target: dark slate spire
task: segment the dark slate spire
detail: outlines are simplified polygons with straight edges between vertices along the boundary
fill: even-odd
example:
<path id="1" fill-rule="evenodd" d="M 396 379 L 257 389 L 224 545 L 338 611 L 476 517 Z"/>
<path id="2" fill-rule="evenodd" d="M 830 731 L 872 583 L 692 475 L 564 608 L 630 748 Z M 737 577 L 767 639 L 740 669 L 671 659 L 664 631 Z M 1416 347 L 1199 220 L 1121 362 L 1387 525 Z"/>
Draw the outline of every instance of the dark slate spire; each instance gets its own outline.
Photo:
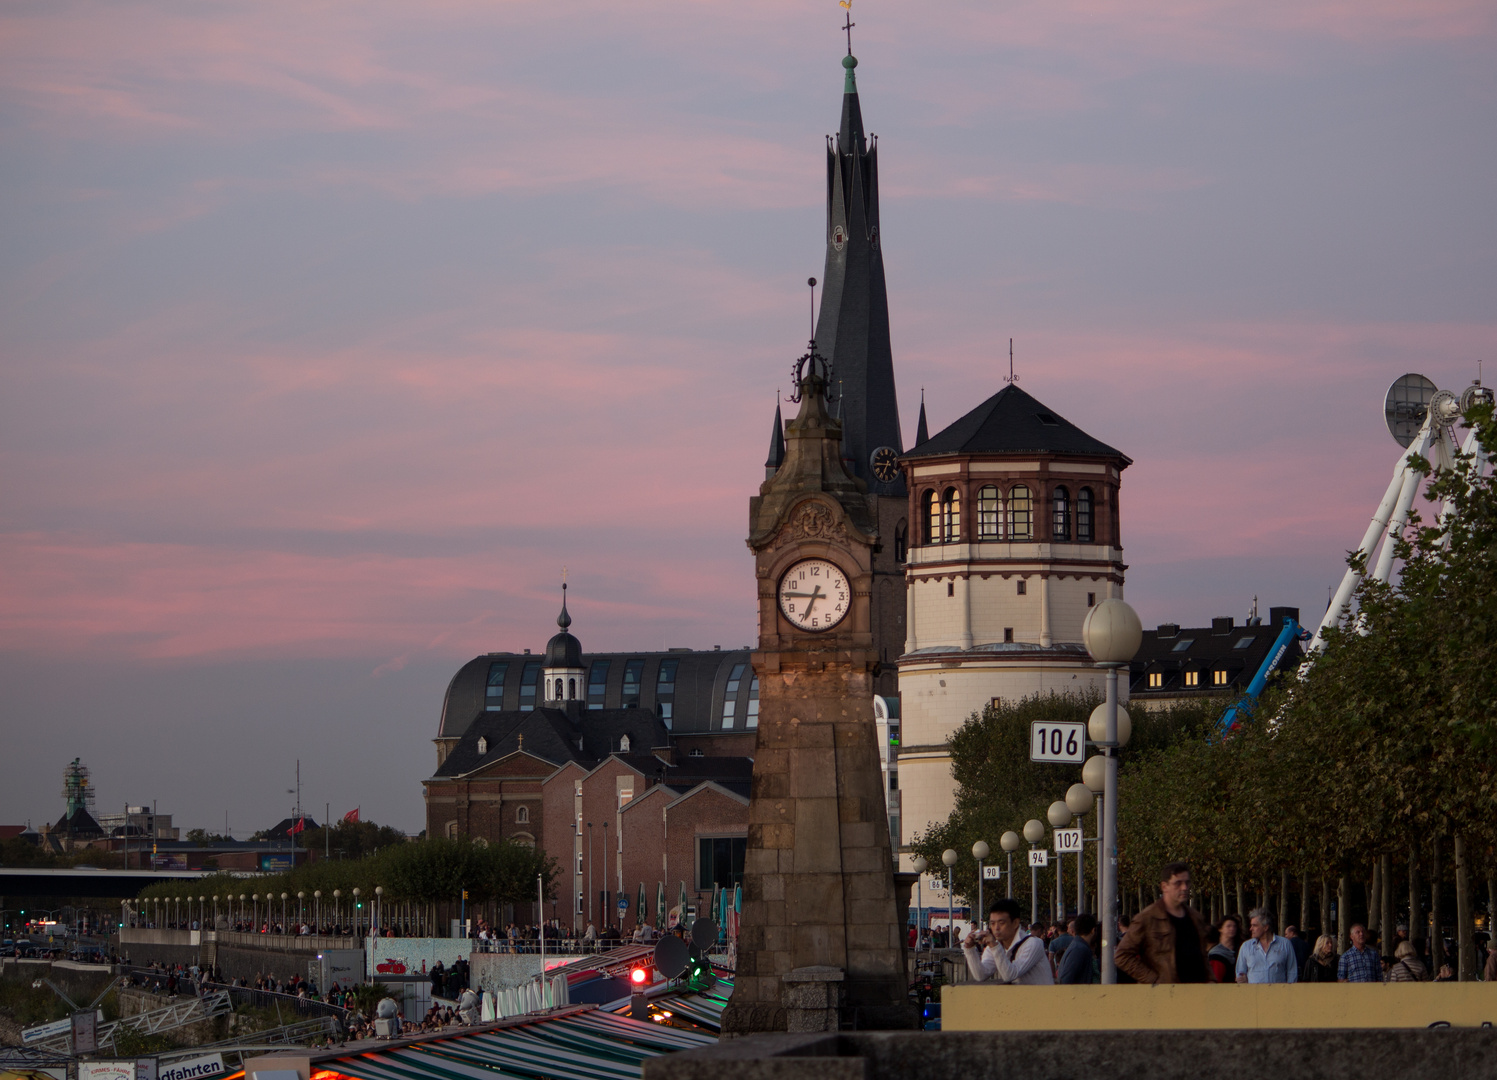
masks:
<path id="1" fill-rule="evenodd" d="M 766 479 L 772 478 L 783 462 L 785 453 L 785 446 L 782 416 L 777 393 L 777 404 L 768 458 L 765 463 Z"/>
<path id="2" fill-rule="evenodd" d="M 854 71 L 858 61 L 850 54 L 841 60 L 846 72 L 839 135 L 828 141 L 827 164 L 828 179 L 824 286 L 816 330 L 817 348 L 832 361 L 834 378 L 841 386 L 839 408 L 845 436 L 845 453 L 856 475 L 868 482 L 870 491 L 891 495 L 904 493 L 904 477 L 885 485 L 873 478 L 869 458 L 882 445 L 903 452 L 893 369 L 884 268 L 882 262 L 877 183 L 877 147 L 865 135 Z"/>
<path id="3" fill-rule="evenodd" d="M 568 630 L 572 621 L 567 609 L 566 602 L 566 596 L 567 584 L 563 581 L 562 588 L 563 594 L 561 611 L 557 619 L 557 625 L 564 631 Z"/>
<path id="4" fill-rule="evenodd" d="M 922 387 L 920 408 L 915 443 L 916 447 L 929 440 L 923 389 Z"/>

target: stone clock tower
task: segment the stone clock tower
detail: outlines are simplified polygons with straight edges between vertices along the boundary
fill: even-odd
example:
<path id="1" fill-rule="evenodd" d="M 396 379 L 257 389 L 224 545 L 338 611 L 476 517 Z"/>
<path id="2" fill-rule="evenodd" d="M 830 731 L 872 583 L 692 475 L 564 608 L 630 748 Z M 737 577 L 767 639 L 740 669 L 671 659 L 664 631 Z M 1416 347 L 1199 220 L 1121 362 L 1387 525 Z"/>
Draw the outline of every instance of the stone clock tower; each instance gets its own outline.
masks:
<path id="1" fill-rule="evenodd" d="M 913 1014 L 906 1002 L 904 936 L 899 922 L 873 712 L 877 655 L 872 620 L 873 559 L 880 542 L 876 497 L 844 466 L 842 426 L 827 409 L 828 365 L 813 345 L 796 370 L 799 413 L 787 426 L 784 462 L 750 502 L 750 537 L 758 582 L 760 633 L 752 664 L 760 682 L 760 717 L 754 763 L 737 971 L 733 996 L 723 1018 L 724 1035 L 766 1031 L 835 1029 L 840 1015 L 864 1028 L 913 1026 Z"/>

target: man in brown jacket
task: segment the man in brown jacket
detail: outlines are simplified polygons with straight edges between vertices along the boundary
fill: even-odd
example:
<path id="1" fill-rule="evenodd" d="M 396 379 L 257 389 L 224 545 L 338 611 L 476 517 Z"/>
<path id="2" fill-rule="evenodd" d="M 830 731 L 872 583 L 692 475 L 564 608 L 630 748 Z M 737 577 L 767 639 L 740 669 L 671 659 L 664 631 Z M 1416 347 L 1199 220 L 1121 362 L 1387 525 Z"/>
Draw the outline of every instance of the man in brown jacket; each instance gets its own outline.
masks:
<path id="1" fill-rule="evenodd" d="M 1123 939 L 1115 950 L 1115 966 L 1140 983 L 1203 983 L 1212 981 L 1205 959 L 1210 946 L 1207 921 L 1201 913 L 1189 906 L 1190 872 L 1186 862 L 1171 862 L 1161 870 L 1160 899 L 1134 916 Z"/>

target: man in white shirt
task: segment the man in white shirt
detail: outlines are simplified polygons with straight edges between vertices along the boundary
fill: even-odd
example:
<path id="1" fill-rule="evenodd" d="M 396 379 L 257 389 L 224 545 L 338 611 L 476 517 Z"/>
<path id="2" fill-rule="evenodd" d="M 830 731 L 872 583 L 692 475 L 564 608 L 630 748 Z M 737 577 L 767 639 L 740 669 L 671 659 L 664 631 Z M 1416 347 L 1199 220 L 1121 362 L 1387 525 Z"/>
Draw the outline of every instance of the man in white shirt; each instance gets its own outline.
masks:
<path id="1" fill-rule="evenodd" d="M 964 941 L 962 947 L 973 982 L 988 982 L 1012 985 L 1052 985 L 1054 981 L 1043 940 L 1022 930 L 1020 926 L 1021 910 L 1017 901 L 1002 897 L 990 905 L 987 930 L 974 929 Z"/>
<path id="2" fill-rule="evenodd" d="M 1295 983 L 1298 979 L 1298 967 L 1296 955 L 1288 939 L 1276 935 L 1273 914 L 1265 907 L 1250 912 L 1250 926 L 1252 941 L 1240 950 L 1236 966 L 1236 982 L 1241 983 L 1263 984 L 1268 983 Z"/>

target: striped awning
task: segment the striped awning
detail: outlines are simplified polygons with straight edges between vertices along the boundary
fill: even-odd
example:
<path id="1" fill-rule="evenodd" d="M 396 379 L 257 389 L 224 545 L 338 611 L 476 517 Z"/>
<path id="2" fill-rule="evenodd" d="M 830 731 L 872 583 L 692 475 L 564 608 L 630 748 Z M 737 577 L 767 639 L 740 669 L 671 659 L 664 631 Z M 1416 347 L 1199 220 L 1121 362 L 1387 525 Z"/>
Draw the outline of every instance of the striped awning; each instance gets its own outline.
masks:
<path id="1" fill-rule="evenodd" d="M 653 1023 L 640 1022 L 595 1010 L 556 1017 L 542 1017 L 501 1029 L 319 1061 L 313 1067 L 313 1080 L 494 1080 L 507 1077 L 541 1080 L 639 1080 L 644 1059 L 713 1043 L 712 1037 Z"/>

